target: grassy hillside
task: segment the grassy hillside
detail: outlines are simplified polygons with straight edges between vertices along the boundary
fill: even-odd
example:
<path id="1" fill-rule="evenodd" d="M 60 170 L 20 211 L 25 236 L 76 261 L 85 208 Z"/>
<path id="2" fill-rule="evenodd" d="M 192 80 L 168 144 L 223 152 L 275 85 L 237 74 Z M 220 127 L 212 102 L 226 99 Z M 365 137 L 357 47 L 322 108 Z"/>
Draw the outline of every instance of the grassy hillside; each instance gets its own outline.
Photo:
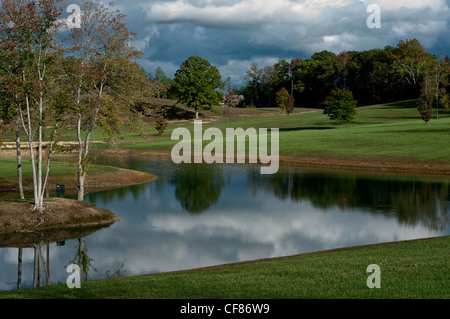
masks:
<path id="1" fill-rule="evenodd" d="M 447 146 L 450 136 L 450 110 L 440 110 L 440 119 L 433 118 L 430 123 L 424 124 L 416 108 L 416 99 L 400 102 L 362 107 L 358 108 L 356 117 L 352 123 L 347 124 L 341 129 L 320 110 L 310 109 L 296 109 L 294 114 L 286 115 L 275 109 L 230 109 L 228 115 L 225 108 L 217 107 L 223 114 L 219 116 L 207 111 L 202 119 L 204 123 L 203 128 L 216 127 L 225 132 L 226 128 L 280 128 L 280 155 L 293 156 L 299 159 L 337 159 L 343 161 L 363 161 L 376 163 L 385 162 L 403 164 L 426 164 L 441 165 L 449 163 L 450 150 Z M 115 142 L 116 148 L 143 151 L 169 152 L 177 142 L 171 140 L 172 131 L 179 127 L 185 127 L 193 132 L 193 119 L 186 120 L 172 120 L 164 134 L 159 137 L 153 123 L 146 123 L 141 132 L 125 131 Z M 96 129 L 93 135 L 93 141 L 105 141 L 101 129 Z M 75 130 L 69 130 L 63 138 L 68 141 L 75 141 Z M 93 147 L 103 149 L 109 146 L 98 144 Z M 177 108 L 189 112 L 188 108 L 178 105 Z"/>
<path id="2" fill-rule="evenodd" d="M 293 115 L 286 115 L 274 109 L 267 115 L 261 111 L 254 110 L 254 116 L 250 116 L 252 111 L 247 109 L 245 115 L 239 116 L 236 109 L 233 117 L 224 117 L 204 118 L 204 129 L 211 127 L 220 128 L 224 134 L 227 127 L 258 128 L 280 128 L 280 154 L 286 156 L 293 156 L 298 159 L 337 159 L 343 161 L 363 161 L 377 163 L 384 162 L 402 164 L 425 164 L 442 165 L 450 162 L 450 150 L 447 146 L 450 139 L 450 111 L 441 109 L 439 119 L 432 119 L 430 123 L 426 124 L 422 121 L 416 108 L 416 100 L 395 103 L 369 106 L 358 108 L 357 115 L 353 122 L 345 125 L 341 130 L 335 122 L 328 119 L 321 110 L 299 109 Z M 178 127 L 185 127 L 193 131 L 192 120 L 171 122 L 167 130 L 162 136 L 157 136 L 153 124 L 148 124 L 144 130 L 147 139 L 134 132 L 125 132 L 119 142 L 118 147 L 132 150 L 169 152 L 178 141 L 171 141 L 171 132 Z M 97 139 L 102 140 L 102 135 L 99 130 L 96 134 Z M 99 149 L 106 146 L 98 145 Z"/>
<path id="3" fill-rule="evenodd" d="M 68 289 L 65 284 L 17 291 L 0 292 L 0 298 L 35 298 L 142 299 L 313 299 L 446 299 L 450 298 L 448 271 L 450 264 L 448 253 L 450 246 L 450 236 L 438 238 L 367 246 L 312 253 L 288 257 L 270 259 L 177 272 L 83 282 L 80 289 Z M 367 280 L 371 273 L 367 273 L 367 266 L 374 264 L 380 265 L 381 288 L 368 289 Z"/>

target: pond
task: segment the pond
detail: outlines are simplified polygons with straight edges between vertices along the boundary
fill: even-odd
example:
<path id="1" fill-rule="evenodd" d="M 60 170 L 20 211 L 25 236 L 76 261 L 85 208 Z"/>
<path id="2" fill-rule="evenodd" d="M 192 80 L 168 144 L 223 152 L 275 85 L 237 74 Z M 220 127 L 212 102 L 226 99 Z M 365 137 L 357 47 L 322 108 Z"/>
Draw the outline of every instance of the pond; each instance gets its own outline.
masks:
<path id="1" fill-rule="evenodd" d="M 82 256 L 89 280 L 119 276 L 128 276 L 187 269 L 329 249 L 385 242 L 449 235 L 450 180 L 436 180 L 394 176 L 373 176 L 338 171 L 320 172 L 298 167 L 282 167 L 277 175 L 260 175 L 259 167 L 248 165 L 176 165 L 166 159 L 129 157 L 122 159 L 111 157 L 98 157 L 95 162 L 151 172 L 159 177 L 155 182 L 130 187 L 87 194 L 85 200 L 112 211 L 122 219 L 110 227 L 95 231 L 84 237 L 49 243 L 39 249 L 0 244 L 0 290 L 17 289 L 18 280 L 23 289 L 33 285 L 35 251 L 41 251 L 44 262 L 43 272 L 49 271 L 49 283 L 66 282 L 68 275 L 65 267 L 75 262 Z"/>

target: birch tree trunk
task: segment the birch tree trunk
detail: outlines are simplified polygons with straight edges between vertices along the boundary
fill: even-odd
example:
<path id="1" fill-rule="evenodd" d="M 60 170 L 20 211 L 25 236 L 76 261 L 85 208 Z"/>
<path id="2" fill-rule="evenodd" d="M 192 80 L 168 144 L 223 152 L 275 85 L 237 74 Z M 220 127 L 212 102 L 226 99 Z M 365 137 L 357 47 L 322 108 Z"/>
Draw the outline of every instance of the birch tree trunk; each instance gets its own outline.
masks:
<path id="1" fill-rule="evenodd" d="M 18 251 L 18 274 L 17 289 L 21 290 L 22 274 L 22 248 L 19 248 Z"/>
<path id="2" fill-rule="evenodd" d="M 38 269 L 37 276 L 37 283 L 38 287 L 42 287 L 42 261 L 43 263 L 42 254 L 42 246 L 40 243 L 37 247 L 38 257 L 38 264 L 37 271 Z"/>
<path id="3" fill-rule="evenodd" d="M 85 181 L 87 173 L 86 161 L 88 157 L 89 153 L 90 138 L 92 134 L 95 124 L 90 127 L 84 142 L 81 141 L 81 130 L 78 134 L 79 143 L 78 164 L 78 189 L 77 200 L 82 201 L 84 200 L 85 186 Z"/>
<path id="4" fill-rule="evenodd" d="M 42 112 L 42 97 L 40 97 L 39 106 L 39 113 L 38 134 L 38 152 L 37 157 L 38 155 L 37 172 L 37 183 L 38 191 L 37 189 L 38 198 L 37 209 L 42 210 L 43 206 L 41 195 L 43 194 L 42 175 L 42 163 L 43 159 L 42 154 L 42 119 L 43 121 Z"/>
<path id="5" fill-rule="evenodd" d="M 30 103 L 29 98 L 27 95 L 26 99 L 27 121 L 27 125 L 24 121 L 23 116 L 22 119 L 22 123 L 23 125 L 28 138 L 29 147 L 30 151 L 30 157 L 32 172 L 33 185 L 34 201 L 34 205 L 35 205 L 34 209 L 38 209 L 39 207 L 39 201 L 37 181 L 36 166 L 36 162 L 35 153 L 33 145 L 33 133 L 31 124 L 31 120 Z"/>
<path id="6" fill-rule="evenodd" d="M 77 200 L 79 201 L 83 201 L 84 199 L 84 190 L 85 174 L 83 165 L 84 157 L 83 155 L 84 151 L 84 145 L 82 141 L 81 130 L 82 116 L 80 111 L 78 112 L 77 125 L 77 129 L 78 147 L 79 145 L 78 154 L 78 166 L 77 170 L 78 180 L 78 185 Z"/>
<path id="7" fill-rule="evenodd" d="M 78 156 L 78 185 L 77 200 L 82 201 L 84 200 L 85 185 L 85 181 L 87 172 L 86 161 L 88 157 L 90 149 L 90 139 L 92 135 L 94 129 L 97 123 L 99 116 L 100 107 L 98 105 L 95 110 L 87 130 L 87 133 L 83 143 L 82 139 L 81 128 L 82 120 L 82 116 L 81 111 L 78 112 L 77 121 L 77 135 L 79 147 Z M 103 90 L 103 84 L 101 84 L 99 92 L 99 98 L 101 101 Z"/>
<path id="8" fill-rule="evenodd" d="M 439 90 L 441 83 L 442 79 L 446 76 L 442 73 L 441 65 L 439 64 L 436 66 L 435 81 L 435 86 L 436 84 L 435 91 L 436 110 L 436 119 L 439 119 Z M 439 63 L 440 63 L 441 62 L 436 62 Z"/>
<path id="9" fill-rule="evenodd" d="M 19 122 L 20 120 L 18 116 L 16 119 L 16 147 L 17 167 L 18 185 L 19 191 L 19 195 L 21 199 L 24 199 L 23 182 L 22 164 L 21 151 L 21 142 L 19 126 Z"/>
<path id="10" fill-rule="evenodd" d="M 38 283 L 39 269 L 40 268 L 39 265 L 40 260 L 39 253 L 39 245 L 34 245 L 34 262 L 33 281 L 33 288 L 38 287 Z"/>

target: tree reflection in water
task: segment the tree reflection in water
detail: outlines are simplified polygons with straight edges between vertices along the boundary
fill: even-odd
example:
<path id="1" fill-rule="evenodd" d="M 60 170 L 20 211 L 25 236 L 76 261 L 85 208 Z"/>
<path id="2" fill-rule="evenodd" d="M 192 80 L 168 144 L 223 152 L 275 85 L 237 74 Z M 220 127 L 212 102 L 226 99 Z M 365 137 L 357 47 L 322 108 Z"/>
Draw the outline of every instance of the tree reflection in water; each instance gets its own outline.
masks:
<path id="1" fill-rule="evenodd" d="M 410 180 L 390 177 L 385 179 L 344 174 L 314 173 L 290 169 L 286 169 L 273 176 L 269 177 L 250 171 L 248 175 L 248 183 L 254 192 L 261 191 L 271 192 L 279 198 L 297 201 L 307 200 L 319 208 L 329 208 L 336 206 L 343 210 L 357 208 L 370 213 L 391 215 L 395 216 L 400 224 L 414 226 L 421 223 L 431 230 L 443 231 L 448 222 L 449 182 L 443 181 Z"/>
<path id="2" fill-rule="evenodd" d="M 185 210 L 192 214 L 199 214 L 206 211 L 220 199 L 220 196 L 225 183 L 223 168 L 219 166 L 215 165 L 183 164 L 178 167 L 173 174 L 170 183 L 175 186 L 175 196 Z"/>
<path id="3" fill-rule="evenodd" d="M 97 270 L 93 265 L 93 263 L 94 259 L 90 258 L 88 255 L 88 249 L 84 238 L 79 238 L 78 240 L 78 244 L 75 248 L 75 254 L 74 258 L 70 261 L 69 260 L 69 264 L 77 264 L 80 268 L 81 273 L 80 276 L 81 281 L 88 281 L 89 279 L 89 270 L 91 269 L 96 272 Z"/>
<path id="4" fill-rule="evenodd" d="M 313 172 L 300 168 L 281 168 L 276 175 L 261 175 L 259 171 L 248 166 L 245 170 L 247 175 L 247 188 L 254 194 L 261 192 L 268 192 L 281 199 L 288 199 L 292 201 L 309 201 L 317 208 L 326 209 L 337 207 L 343 210 L 356 208 L 368 213 L 392 215 L 402 224 L 414 226 L 420 223 L 432 230 L 442 231 L 448 224 L 449 180 L 433 181 L 422 179 L 404 178 L 393 176 L 385 177 L 372 177 L 354 174 L 330 172 L 324 173 Z M 130 160 L 127 164 L 130 168 L 151 172 L 159 177 L 154 183 L 157 193 L 162 193 L 167 185 L 173 185 L 175 189 L 175 197 L 186 211 L 196 215 L 211 208 L 218 201 L 225 186 L 225 172 L 231 172 L 230 167 L 225 165 L 186 164 L 176 165 L 166 160 L 152 160 L 141 158 Z M 149 184 L 142 184 L 119 190 L 114 190 L 92 194 L 94 202 L 97 196 L 101 197 L 104 202 L 117 198 L 125 197 L 130 191 L 137 202 L 143 193 L 148 192 Z"/>
<path id="5" fill-rule="evenodd" d="M 65 267 L 75 263 L 80 266 L 82 280 L 89 281 L 89 270 L 97 271 L 93 265 L 94 260 L 88 256 L 88 249 L 84 238 L 101 229 L 105 228 L 104 226 L 81 229 L 68 229 L 20 234 L 22 233 L 4 235 L 0 237 L 0 248 L 17 248 L 17 289 L 22 289 L 23 273 L 23 253 L 24 249 L 33 249 L 32 283 L 27 284 L 32 287 L 40 287 L 51 284 L 50 275 L 50 247 L 53 244 L 64 246 L 66 241 L 77 238 L 78 245 L 75 248 L 75 255 L 73 259 L 69 261 Z M 47 247 L 46 252 L 43 252 L 43 247 Z"/>

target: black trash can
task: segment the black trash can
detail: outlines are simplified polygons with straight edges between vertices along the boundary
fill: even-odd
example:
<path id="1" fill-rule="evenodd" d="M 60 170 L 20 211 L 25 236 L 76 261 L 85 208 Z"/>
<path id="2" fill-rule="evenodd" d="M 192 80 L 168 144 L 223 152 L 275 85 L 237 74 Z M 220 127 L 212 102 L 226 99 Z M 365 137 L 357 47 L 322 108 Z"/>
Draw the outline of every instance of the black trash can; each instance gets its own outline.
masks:
<path id="1" fill-rule="evenodd" d="M 63 198 L 65 195 L 65 185 L 60 185 L 59 183 L 56 187 L 56 197 L 59 198 Z"/>

